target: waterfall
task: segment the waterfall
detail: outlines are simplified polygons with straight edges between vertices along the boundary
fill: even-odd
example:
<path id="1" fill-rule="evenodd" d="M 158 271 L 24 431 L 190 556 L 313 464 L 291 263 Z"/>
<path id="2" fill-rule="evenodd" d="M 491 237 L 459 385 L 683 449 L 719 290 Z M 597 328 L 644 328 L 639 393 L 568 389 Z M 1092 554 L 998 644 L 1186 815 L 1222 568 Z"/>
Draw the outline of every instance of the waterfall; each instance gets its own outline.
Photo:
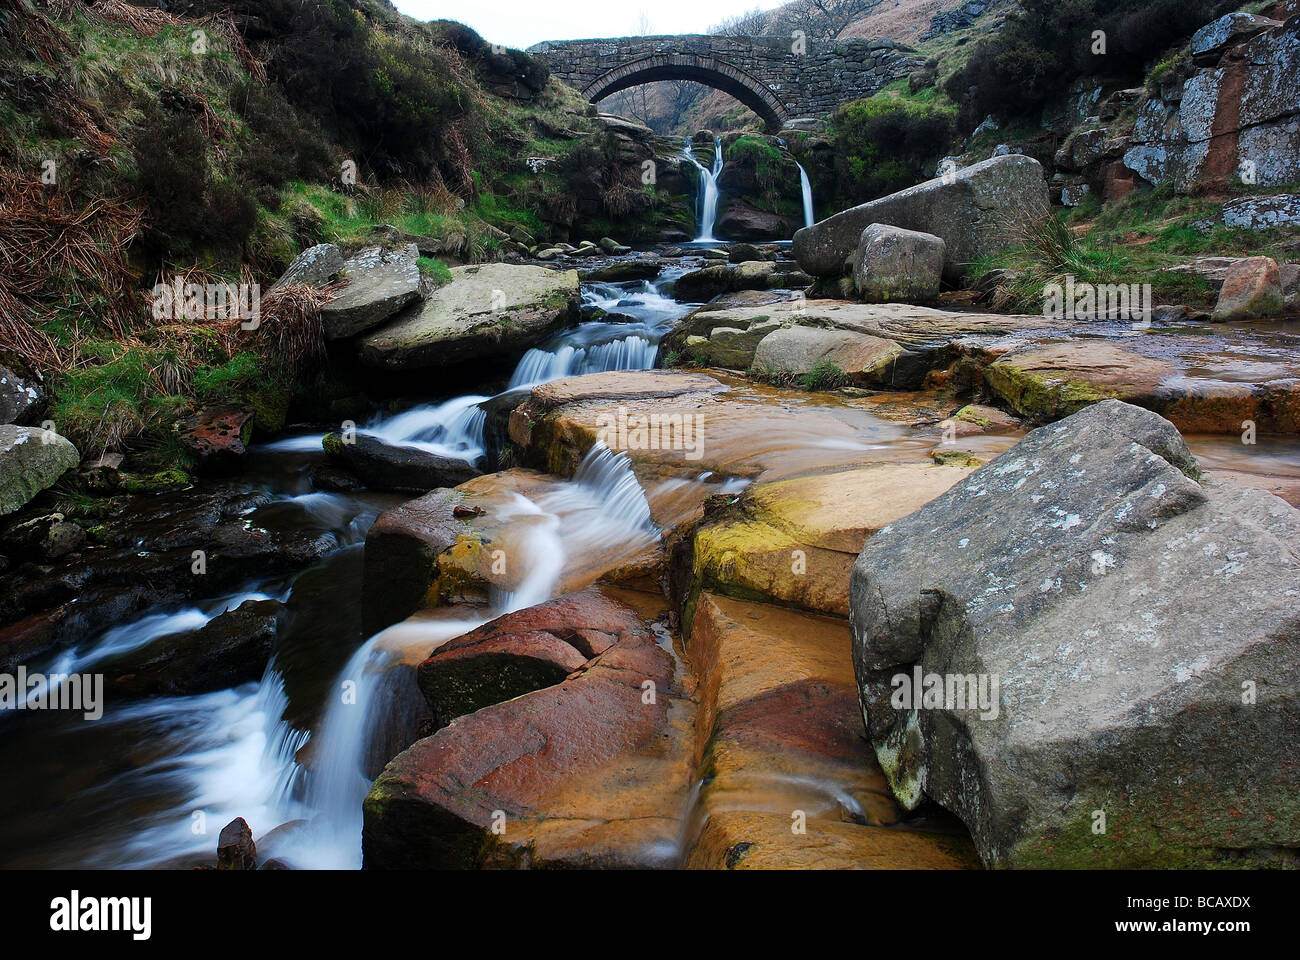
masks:
<path id="1" fill-rule="evenodd" d="M 426 656 L 436 647 L 481 625 L 489 618 L 471 620 L 421 619 L 417 617 L 395 625 L 369 639 L 352 657 L 334 685 L 335 694 L 320 730 L 307 791 L 307 806 L 316 813 L 310 825 L 287 850 L 276 852 L 302 868 L 357 868 L 361 866 L 362 803 L 372 784 L 364 766 L 372 742 L 383 734 L 390 717 L 384 712 L 394 698 L 386 686 L 406 651 Z M 492 590 L 491 617 L 543 603 L 556 594 L 568 557 L 579 557 L 600 545 L 619 544 L 630 557 L 651 544 L 658 535 L 652 524 L 649 504 L 625 454 L 616 454 L 598 441 L 584 458 L 573 478 L 531 500 L 519 494 L 493 511 L 498 519 L 528 518 L 519 544 L 528 564 L 514 590 Z"/>
<path id="2" fill-rule="evenodd" d="M 698 213 L 698 235 L 694 242 L 711 242 L 716 240 L 713 233 L 717 214 L 718 196 L 717 179 L 723 169 L 723 156 L 720 137 L 715 137 L 715 149 L 712 169 L 706 169 L 694 158 L 689 137 L 685 142 L 683 156 L 699 169 L 701 188 Z"/>
<path id="3" fill-rule="evenodd" d="M 804 220 L 804 227 L 811 227 L 815 222 L 812 190 L 810 181 L 805 169 L 796 161 L 800 174 Z"/>

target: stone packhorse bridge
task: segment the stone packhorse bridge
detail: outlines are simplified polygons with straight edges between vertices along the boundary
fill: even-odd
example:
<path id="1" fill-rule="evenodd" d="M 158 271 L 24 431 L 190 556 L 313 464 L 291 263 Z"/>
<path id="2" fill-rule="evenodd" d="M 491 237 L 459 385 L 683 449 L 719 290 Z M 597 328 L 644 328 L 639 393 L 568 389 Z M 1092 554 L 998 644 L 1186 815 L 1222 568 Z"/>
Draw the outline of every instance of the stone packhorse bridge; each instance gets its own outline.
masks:
<path id="1" fill-rule="evenodd" d="M 657 80 L 691 80 L 722 90 L 755 111 L 773 131 L 790 120 L 826 115 L 845 102 L 870 95 L 913 71 L 920 64 L 910 49 L 887 39 L 852 38 L 833 41 L 807 40 L 802 44 L 783 37 L 737 37 L 706 35 L 687 35 L 542 42 L 527 51 L 548 66 L 554 75 L 578 90 L 593 103 L 626 88 Z"/>

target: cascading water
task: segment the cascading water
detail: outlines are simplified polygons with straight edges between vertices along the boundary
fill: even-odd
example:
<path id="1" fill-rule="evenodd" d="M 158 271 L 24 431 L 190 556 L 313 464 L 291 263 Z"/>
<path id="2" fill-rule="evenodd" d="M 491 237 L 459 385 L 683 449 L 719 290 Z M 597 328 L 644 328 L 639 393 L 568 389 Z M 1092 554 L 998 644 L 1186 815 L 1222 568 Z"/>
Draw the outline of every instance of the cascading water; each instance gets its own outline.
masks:
<path id="1" fill-rule="evenodd" d="M 599 545 L 618 544 L 628 557 L 650 545 L 656 536 L 648 503 L 627 457 L 597 443 L 582 461 L 572 480 L 531 499 L 520 495 L 494 510 L 494 517 L 503 522 L 524 520 L 514 551 L 526 566 L 513 590 L 493 590 L 489 614 L 475 620 L 411 619 L 375 635 L 354 654 L 334 685 L 334 695 L 313 752 L 318 758 L 308 775 L 307 804 L 314 814 L 311 824 L 277 855 L 303 868 L 355 868 L 361 865 L 362 802 L 372 782 L 364 766 L 373 742 L 388 721 L 385 709 L 393 698 L 383 695 L 399 661 L 412 652 L 422 658 L 441 644 L 497 616 L 541 603 L 555 595 L 568 557 L 581 555 Z"/>
<path id="2" fill-rule="evenodd" d="M 691 139 L 686 139 L 682 155 L 700 171 L 700 187 L 697 212 L 698 234 L 694 242 L 712 242 L 716 240 L 714 233 L 719 195 L 717 181 L 724 165 L 723 154 L 720 137 L 715 137 L 713 162 L 711 169 L 707 169 L 694 157 Z"/>
<path id="3" fill-rule="evenodd" d="M 30 715 L 12 719 L 33 731 L 10 740 L 0 760 L 0 780 L 37 767 L 53 752 L 102 767 L 96 780 L 53 785 L 64 811 L 57 827 L 35 805 L 4 807 L 1 863 L 61 866 L 189 865 L 211 856 L 218 830 L 237 815 L 247 819 L 259 840 L 276 825 L 307 821 L 281 830 L 264 851 L 299 867 L 354 867 L 360 864 L 361 802 L 393 724 L 391 683 L 412 684 L 409 668 L 392 669 L 501 613 L 539 603 L 564 589 L 568 567 L 633 557 L 655 541 L 649 506 L 626 457 L 596 445 L 571 480 L 507 504 L 494 515 L 520 517 L 522 569 L 510 588 L 494 594 L 481 619 L 413 618 L 369 638 L 358 650 L 343 627 L 317 623 L 300 636 L 282 636 L 261 682 L 193 696 L 108 704 L 102 721 L 88 725 L 71 716 L 43 717 L 38 737 Z M 378 511 L 400 500 L 370 493 L 340 494 L 312 489 L 310 466 L 319 462 L 322 433 L 291 437 L 255 449 L 249 477 L 263 504 L 244 513 L 244 521 L 264 528 L 281 524 L 331 536 L 341 549 L 296 578 L 257 583 L 188 607 L 155 609 L 54 659 L 50 672 L 76 672 L 136 651 L 161 636 L 197 629 L 247 599 L 279 598 L 304 617 L 327 593 L 355 583 L 360 543 Z M 651 368 L 670 324 L 689 309 L 659 292 L 685 268 L 669 268 L 656 280 L 586 285 L 583 300 L 609 315 L 568 329 L 522 358 L 510 382 L 515 389 L 561 377 L 596 371 Z M 410 445 L 471 461 L 482 458 L 486 396 L 464 396 L 368 421 L 358 428 L 391 444 Z M 347 645 L 326 665 L 320 632 L 335 629 L 328 642 Z M 129 761 L 122 757 L 121 744 L 133 744 Z"/>
<path id="4" fill-rule="evenodd" d="M 815 218 L 812 189 L 810 180 L 804 167 L 795 159 L 794 161 L 800 174 L 804 226 L 809 227 L 815 224 Z M 788 144 L 783 138 L 776 138 L 778 144 L 788 152 Z"/>
<path id="5" fill-rule="evenodd" d="M 804 227 L 811 227 L 815 222 L 812 189 L 806 170 L 796 161 L 800 173 L 804 222 Z"/>

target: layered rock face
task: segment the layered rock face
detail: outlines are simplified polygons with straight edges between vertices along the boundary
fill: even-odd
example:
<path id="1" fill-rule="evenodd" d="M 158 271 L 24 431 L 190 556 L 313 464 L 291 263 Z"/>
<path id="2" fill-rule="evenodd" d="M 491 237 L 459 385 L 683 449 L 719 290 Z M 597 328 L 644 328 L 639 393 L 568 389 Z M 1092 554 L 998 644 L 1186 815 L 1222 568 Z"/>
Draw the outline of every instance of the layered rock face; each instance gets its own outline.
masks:
<path id="1" fill-rule="evenodd" d="M 1192 39 L 1191 51 L 1199 68 L 1189 77 L 1174 77 L 1143 103 L 1123 162 L 1150 184 L 1173 182 L 1179 191 L 1243 181 L 1261 186 L 1277 186 L 1295 181 L 1300 167 L 1300 18 L 1292 17 L 1286 24 L 1245 13 L 1232 13 L 1205 27 Z"/>
<path id="2" fill-rule="evenodd" d="M 945 276 L 952 281 L 961 277 L 972 260 L 1019 243 L 1025 226 L 1044 215 L 1049 208 L 1048 189 L 1040 163 L 1028 157 L 1014 155 L 997 157 L 845 211 L 794 234 L 794 253 L 802 269 L 813 276 L 837 277 L 845 272 L 846 262 L 856 250 L 863 231 L 875 222 L 934 235 L 946 242 Z"/>
<path id="3" fill-rule="evenodd" d="M 1300 733 L 1300 586 L 1300 512 L 1268 494 L 1201 477 L 1197 462 L 1171 423 L 1143 409 L 1107 400 L 1040 430 L 938 498 L 870 539 L 854 566 L 850 596 L 855 664 L 865 722 L 896 797 L 909 807 L 931 797 L 963 818 L 986 865 L 1120 867 L 1292 864 L 1300 828 L 1300 774 L 1286 751 Z"/>

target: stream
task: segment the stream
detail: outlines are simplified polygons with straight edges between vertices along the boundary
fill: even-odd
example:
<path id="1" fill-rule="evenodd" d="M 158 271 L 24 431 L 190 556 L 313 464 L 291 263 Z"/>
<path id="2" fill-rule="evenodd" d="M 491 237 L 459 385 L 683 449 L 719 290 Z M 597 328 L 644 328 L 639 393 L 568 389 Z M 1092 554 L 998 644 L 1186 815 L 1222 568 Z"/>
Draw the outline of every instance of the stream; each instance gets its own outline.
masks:
<path id="1" fill-rule="evenodd" d="M 0 758 L 0 781 L 25 786 L 0 798 L 0 867 L 139 868 L 194 865 L 211 859 L 221 827 L 237 816 L 250 821 L 260 845 L 294 868 L 356 868 L 361 866 L 361 804 L 375 771 L 366 770 L 374 733 L 386 725 L 388 666 L 407 655 L 422 659 L 437 645 L 505 612 L 533 605 L 554 596 L 566 561 L 613 542 L 636 552 L 655 540 L 649 505 L 625 458 L 598 445 L 571 478 L 531 498 L 516 494 L 508 509 L 531 518 L 525 552 L 532 563 L 513 590 L 494 594 L 488 607 L 443 611 L 395 625 L 358 646 L 340 604 L 356 606 L 365 533 L 379 512 L 410 497 L 370 493 L 342 494 L 312 490 L 309 471 L 324 460 L 320 433 L 302 433 L 255 447 L 240 481 L 249 492 L 269 493 L 274 501 L 247 516 L 251 525 L 272 521 L 334 536 L 338 549 L 310 569 L 174 608 L 157 608 L 30 668 L 46 672 L 89 672 L 160 637 L 196 629 L 248 600 L 277 599 L 292 613 L 260 682 L 199 695 L 121 702 L 108 695 L 103 717 L 93 724 L 70 712 L 0 716 L 6 746 Z M 600 371 L 651 368 L 670 323 L 692 308 L 661 292 L 682 270 L 673 266 L 653 281 L 583 285 L 584 303 L 615 314 L 627 322 L 589 321 L 564 331 L 522 356 L 505 390 L 518 390 L 556 378 Z M 485 394 L 428 402 L 358 427 L 385 440 L 474 461 L 484 455 Z M 263 836 L 279 824 L 270 843 Z"/>

